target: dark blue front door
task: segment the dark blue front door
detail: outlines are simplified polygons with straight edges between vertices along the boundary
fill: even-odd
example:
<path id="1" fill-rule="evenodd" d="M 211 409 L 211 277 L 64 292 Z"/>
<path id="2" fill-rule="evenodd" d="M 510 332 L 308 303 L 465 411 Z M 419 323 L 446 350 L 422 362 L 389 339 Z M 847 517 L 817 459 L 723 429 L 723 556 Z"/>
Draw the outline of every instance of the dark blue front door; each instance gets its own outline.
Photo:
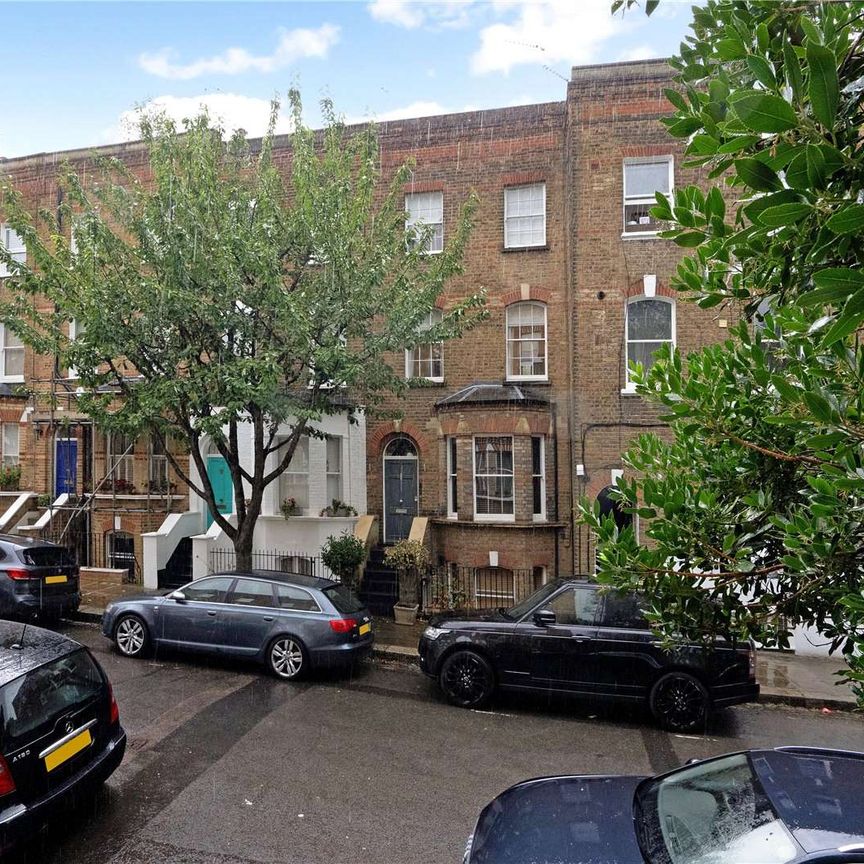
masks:
<path id="1" fill-rule="evenodd" d="M 56 444 L 55 477 L 55 494 L 59 495 L 66 492 L 75 494 L 77 479 L 77 439 L 57 439 Z"/>

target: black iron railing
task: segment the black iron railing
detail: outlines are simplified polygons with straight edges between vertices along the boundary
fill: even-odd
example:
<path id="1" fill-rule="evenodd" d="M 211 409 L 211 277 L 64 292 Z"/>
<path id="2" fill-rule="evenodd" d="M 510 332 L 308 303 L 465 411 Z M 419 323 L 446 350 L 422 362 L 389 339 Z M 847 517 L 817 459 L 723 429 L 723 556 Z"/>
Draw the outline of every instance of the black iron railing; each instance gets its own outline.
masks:
<path id="1" fill-rule="evenodd" d="M 428 569 L 420 580 L 419 593 L 420 610 L 425 613 L 454 609 L 480 610 L 511 606 L 525 598 L 540 586 L 537 581 L 538 573 L 531 569 L 485 568 L 463 567 L 451 564 Z"/>
<path id="2" fill-rule="evenodd" d="M 259 550 L 252 553 L 252 568 L 260 570 L 274 570 L 297 575 L 304 575 L 339 580 L 323 563 L 320 556 L 310 556 L 304 553 L 279 550 Z M 236 569 L 236 554 L 234 549 L 217 548 L 208 551 L 208 568 L 211 573 Z"/>

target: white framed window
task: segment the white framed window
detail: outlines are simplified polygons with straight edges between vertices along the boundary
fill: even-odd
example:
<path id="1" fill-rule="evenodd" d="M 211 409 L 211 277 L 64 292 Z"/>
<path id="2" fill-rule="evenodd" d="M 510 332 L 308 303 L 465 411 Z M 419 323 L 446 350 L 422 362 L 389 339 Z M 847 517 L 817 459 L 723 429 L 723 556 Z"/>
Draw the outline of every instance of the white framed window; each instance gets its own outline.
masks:
<path id="1" fill-rule="evenodd" d="M 432 342 L 416 346 L 412 349 L 406 350 L 405 365 L 406 378 L 420 378 L 439 382 L 443 382 L 443 342 Z M 444 314 L 439 309 L 432 309 L 418 329 L 422 331 L 426 331 L 441 323 Z"/>
<path id="2" fill-rule="evenodd" d="M 506 376 L 508 380 L 547 380 L 547 313 L 545 304 L 530 301 L 513 304 L 506 309 L 506 326 L 507 360 Z"/>
<path id="3" fill-rule="evenodd" d="M 629 299 L 626 308 L 626 357 L 627 365 L 625 390 L 632 391 L 636 385 L 631 381 L 630 372 L 632 363 L 641 363 L 646 371 L 654 363 L 654 353 L 665 344 L 675 345 L 675 305 L 673 300 L 659 297 L 648 298 L 642 296 Z"/>
<path id="4" fill-rule="evenodd" d="M 111 478 L 107 485 L 110 490 L 113 480 L 115 485 L 119 482 L 120 486 L 133 483 L 134 471 L 134 439 L 129 435 L 118 433 L 108 433 L 108 459 L 107 472 L 111 472 Z"/>
<path id="5" fill-rule="evenodd" d="M 26 262 L 26 248 L 22 238 L 9 226 L 4 224 L 0 224 L 0 243 L 11 255 L 14 260 L 20 262 Z M 5 277 L 11 274 L 6 262 L 0 262 L 0 277 Z"/>
<path id="6" fill-rule="evenodd" d="M 435 254 L 443 251 L 444 245 L 443 192 L 426 192 L 422 193 L 410 193 L 405 195 L 405 210 L 407 214 L 406 225 L 410 233 L 429 231 L 423 251 L 428 254 Z"/>
<path id="7" fill-rule="evenodd" d="M 511 521 L 515 520 L 514 497 L 513 441 L 511 436 L 479 436 L 474 438 L 474 485 L 475 491 L 474 516 L 476 521 Z"/>
<path id="8" fill-rule="evenodd" d="M 69 338 L 70 342 L 73 342 L 82 336 L 84 332 L 84 325 L 76 319 L 72 319 L 69 323 Z M 71 366 L 67 370 L 67 377 L 71 379 L 76 379 L 80 377 L 79 369 Z"/>
<path id="9" fill-rule="evenodd" d="M 671 196 L 674 182 L 674 161 L 672 155 L 663 157 L 625 159 L 623 165 L 623 184 L 624 188 L 623 205 L 623 234 L 628 235 L 644 235 L 656 234 L 662 227 L 650 214 L 649 210 L 657 204 L 655 194 L 659 192 L 667 197 Z"/>
<path id="10" fill-rule="evenodd" d="M 7 382 L 24 382 L 24 347 L 20 338 L 4 325 L 0 324 L 0 380 Z"/>
<path id="11" fill-rule="evenodd" d="M 2 462 L 3 466 L 17 466 L 20 462 L 20 429 L 18 423 L 2 423 Z"/>
<path id="12" fill-rule="evenodd" d="M 341 501 L 343 494 L 342 471 L 342 437 L 326 437 L 326 485 L 327 505 L 332 504 L 333 499 Z"/>
<path id="13" fill-rule="evenodd" d="M 150 492 L 165 493 L 170 492 L 168 468 L 168 460 L 162 443 L 157 437 L 151 437 L 149 441 L 148 466 L 148 474 L 149 488 Z"/>
<path id="14" fill-rule="evenodd" d="M 528 185 L 510 187 L 504 188 L 504 248 L 517 248 L 546 246 L 546 183 L 537 183 Z"/>
<path id="15" fill-rule="evenodd" d="M 280 494 L 280 502 L 290 498 L 294 499 L 296 506 L 303 515 L 308 511 L 309 505 L 309 436 L 304 435 L 299 439 L 290 463 L 286 471 L 279 478 Z"/>
<path id="16" fill-rule="evenodd" d="M 446 441 L 447 475 L 447 514 L 448 518 L 454 519 L 458 518 L 458 472 L 457 449 L 457 439 L 449 436 Z"/>
<path id="17" fill-rule="evenodd" d="M 532 436 L 531 441 L 532 465 L 532 517 L 535 522 L 546 521 L 546 487 L 545 464 L 545 440 L 543 436 Z"/>

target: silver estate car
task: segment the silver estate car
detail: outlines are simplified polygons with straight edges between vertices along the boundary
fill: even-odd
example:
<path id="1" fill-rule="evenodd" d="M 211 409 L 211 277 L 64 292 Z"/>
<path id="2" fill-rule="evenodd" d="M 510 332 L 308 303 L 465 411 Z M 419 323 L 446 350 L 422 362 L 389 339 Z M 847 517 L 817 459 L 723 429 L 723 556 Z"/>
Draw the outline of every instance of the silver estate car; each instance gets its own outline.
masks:
<path id="1" fill-rule="evenodd" d="M 295 679 L 312 667 L 348 665 L 371 652 L 374 636 L 370 613 L 351 590 L 336 581 L 274 571 L 258 570 L 249 572 L 224 572 L 201 578 L 163 596 L 132 596 L 107 605 L 102 622 L 102 634 L 114 641 L 121 654 L 128 657 L 141 657 L 160 647 L 252 658 L 267 665 L 278 678 Z"/>

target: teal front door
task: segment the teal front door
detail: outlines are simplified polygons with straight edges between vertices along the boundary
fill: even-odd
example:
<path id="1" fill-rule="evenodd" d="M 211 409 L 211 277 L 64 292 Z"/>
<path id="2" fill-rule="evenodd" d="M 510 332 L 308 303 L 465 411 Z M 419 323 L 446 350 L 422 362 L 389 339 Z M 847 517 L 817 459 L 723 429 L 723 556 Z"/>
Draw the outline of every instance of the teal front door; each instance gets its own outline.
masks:
<path id="1" fill-rule="evenodd" d="M 209 455 L 207 459 L 207 474 L 213 490 L 217 506 L 219 512 L 224 514 L 233 512 L 232 499 L 233 488 L 230 473 L 225 459 L 221 456 Z M 208 506 L 207 517 L 207 527 L 209 528 L 213 521 L 213 515 Z"/>

